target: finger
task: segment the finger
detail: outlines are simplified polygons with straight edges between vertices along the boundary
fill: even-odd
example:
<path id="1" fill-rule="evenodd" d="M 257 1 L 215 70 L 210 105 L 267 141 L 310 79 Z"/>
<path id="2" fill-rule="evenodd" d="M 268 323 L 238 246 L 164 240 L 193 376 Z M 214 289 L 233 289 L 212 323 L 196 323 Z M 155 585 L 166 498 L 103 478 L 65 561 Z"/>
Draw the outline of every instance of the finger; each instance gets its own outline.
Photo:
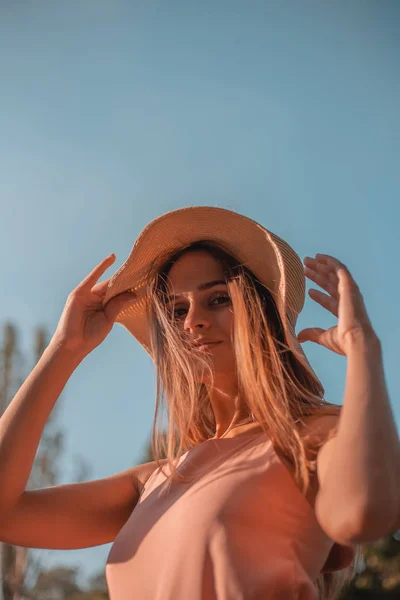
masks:
<path id="1" fill-rule="evenodd" d="M 372 325 L 368 315 L 364 299 L 357 285 L 346 270 L 339 270 L 339 276 L 340 280 L 339 287 L 339 293 L 347 300 L 341 304 L 341 321 L 343 329 L 352 328 L 356 322 L 363 327 L 372 327 Z"/>
<path id="2" fill-rule="evenodd" d="M 304 271 L 306 276 L 315 283 L 332 295 L 335 299 L 339 299 L 338 283 L 336 286 L 326 275 L 319 274 L 312 270 L 307 267 L 305 267 Z"/>
<path id="3" fill-rule="evenodd" d="M 112 254 L 101 261 L 82 281 L 75 289 L 82 290 L 92 289 L 98 280 L 103 274 L 111 265 L 115 261 L 116 255 Z"/>
<path id="4" fill-rule="evenodd" d="M 321 273 L 325 273 L 327 274 L 331 272 L 332 272 L 332 266 L 319 262 L 315 259 L 311 257 L 305 257 L 303 261 L 306 266 L 312 269 Z"/>
<path id="5" fill-rule="evenodd" d="M 309 257 L 305 257 L 303 261 L 307 268 L 313 271 L 321 274 L 328 278 L 336 290 L 338 287 L 338 277 L 335 268 L 331 265 L 324 264 L 319 262 L 315 259 Z M 306 276 L 309 276 L 308 271 Z"/>
<path id="6" fill-rule="evenodd" d="M 349 290 L 351 290 L 351 295 L 354 296 L 361 293 L 358 285 L 354 279 L 348 268 L 342 263 L 335 258 L 328 255 L 321 254 L 317 254 L 318 260 L 322 261 L 325 264 L 331 264 L 335 269 L 337 275 L 338 281 L 337 289 L 339 290 L 339 296 L 340 294 L 340 289 L 344 287 L 346 293 L 349 293 Z M 341 272 L 341 277 L 339 280 L 339 272 Z"/>
<path id="7" fill-rule="evenodd" d="M 322 263 L 323 264 L 330 265 L 334 266 L 338 268 L 341 266 L 346 266 L 342 263 L 336 258 L 330 255 L 319 253 L 318 252 L 315 256 L 317 261 Z"/>
<path id="8" fill-rule="evenodd" d="M 316 255 L 316 259 L 319 264 L 332 267 L 337 276 L 339 270 L 342 269 L 346 270 L 349 274 L 351 276 L 350 272 L 344 263 L 343 263 L 336 258 L 330 255 L 323 254 L 317 253 Z"/>
<path id="9" fill-rule="evenodd" d="M 137 299 L 136 295 L 133 291 L 128 291 L 119 294 L 107 302 L 103 309 L 106 316 L 109 321 L 113 323 L 121 312 L 123 310 L 127 308 L 134 303 Z"/>
<path id="10" fill-rule="evenodd" d="M 335 316 L 338 317 L 338 309 L 339 305 L 338 300 L 319 291 L 320 290 L 310 289 L 308 293 L 311 298 L 329 311 Z"/>
<path id="11" fill-rule="evenodd" d="M 111 279 L 111 277 L 107 279 L 94 285 L 91 290 L 93 294 L 94 293 L 100 296 L 102 296 L 106 293 L 108 286 L 109 282 Z"/>
<path id="12" fill-rule="evenodd" d="M 309 328 L 303 330 L 299 333 L 297 337 L 300 343 L 301 342 L 302 343 L 306 341 L 313 341 L 319 343 L 319 339 L 324 332 L 326 331 L 320 328 Z"/>

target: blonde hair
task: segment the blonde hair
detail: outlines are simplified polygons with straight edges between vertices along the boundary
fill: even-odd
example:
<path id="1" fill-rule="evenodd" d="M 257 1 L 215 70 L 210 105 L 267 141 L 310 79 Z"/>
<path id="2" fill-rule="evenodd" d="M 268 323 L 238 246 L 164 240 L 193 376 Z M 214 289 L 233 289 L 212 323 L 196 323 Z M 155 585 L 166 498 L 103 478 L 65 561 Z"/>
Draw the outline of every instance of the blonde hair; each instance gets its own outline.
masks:
<path id="1" fill-rule="evenodd" d="M 323 410 L 329 414 L 338 414 L 341 407 L 324 401 L 324 389 L 320 381 L 309 373 L 297 359 L 286 342 L 281 319 L 270 291 L 256 277 L 252 272 L 215 241 L 203 240 L 182 248 L 171 256 L 155 271 L 148 290 L 152 348 L 156 371 L 156 404 L 152 432 L 152 451 L 158 465 L 163 470 L 162 457 L 169 466 L 168 482 L 187 479 L 176 470 L 181 453 L 214 436 L 216 424 L 206 385 L 196 373 L 207 374 L 209 382 L 213 381 L 211 358 L 194 350 L 183 331 L 174 324 L 174 307 L 166 309 L 166 300 L 170 290 L 168 274 L 175 262 L 186 252 L 207 251 L 222 267 L 233 309 L 233 345 L 236 361 L 239 397 L 247 408 L 247 418 L 259 423 L 268 434 L 277 453 L 283 455 L 294 468 L 294 478 L 305 495 L 310 483 L 310 474 L 316 470 L 316 457 L 319 447 L 315 441 L 300 435 L 299 428 L 303 423 L 302 419 Z M 354 577 L 357 562 L 360 558 L 359 549 L 351 566 L 338 572 L 321 574 L 315 582 L 322 600 L 334 599 L 343 585 Z M 168 424 L 164 434 L 157 422 L 163 408 L 167 412 Z"/>

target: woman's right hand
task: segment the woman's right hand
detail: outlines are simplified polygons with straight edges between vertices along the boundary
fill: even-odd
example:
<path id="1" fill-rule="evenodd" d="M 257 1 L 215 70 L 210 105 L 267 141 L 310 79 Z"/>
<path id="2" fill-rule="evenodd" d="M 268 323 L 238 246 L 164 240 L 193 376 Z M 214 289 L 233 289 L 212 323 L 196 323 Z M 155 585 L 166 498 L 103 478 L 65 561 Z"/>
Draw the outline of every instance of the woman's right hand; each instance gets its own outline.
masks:
<path id="1" fill-rule="evenodd" d="M 107 289 L 110 278 L 98 284 L 99 279 L 115 260 L 116 255 L 112 254 L 97 265 L 69 295 L 59 322 L 52 340 L 59 347 L 84 356 L 88 354 L 95 348 L 102 343 L 110 332 L 117 316 L 123 308 L 134 301 L 135 297 L 134 293 L 130 291 L 119 294 L 113 298 L 103 307 L 102 302 Z"/>

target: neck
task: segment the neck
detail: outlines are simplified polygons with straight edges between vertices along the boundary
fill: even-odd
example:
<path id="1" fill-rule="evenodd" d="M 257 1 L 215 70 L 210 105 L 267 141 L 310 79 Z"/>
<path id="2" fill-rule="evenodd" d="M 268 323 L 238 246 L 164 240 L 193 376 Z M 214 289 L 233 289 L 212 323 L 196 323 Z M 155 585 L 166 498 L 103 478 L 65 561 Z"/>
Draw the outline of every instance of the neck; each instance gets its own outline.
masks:
<path id="1" fill-rule="evenodd" d="M 244 401 L 239 398 L 236 382 L 230 380 L 214 382 L 214 387 L 207 387 L 211 403 L 215 418 L 216 426 L 215 438 L 219 438 L 226 435 L 234 428 L 254 422 L 249 414 L 249 410 Z"/>

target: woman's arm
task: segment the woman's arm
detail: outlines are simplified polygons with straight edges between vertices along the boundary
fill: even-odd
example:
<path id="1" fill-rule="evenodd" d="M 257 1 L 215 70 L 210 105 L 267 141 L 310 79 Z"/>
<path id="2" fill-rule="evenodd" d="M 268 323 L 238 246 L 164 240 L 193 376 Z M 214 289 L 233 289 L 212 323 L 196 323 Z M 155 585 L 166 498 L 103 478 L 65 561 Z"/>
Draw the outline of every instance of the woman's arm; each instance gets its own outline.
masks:
<path id="1" fill-rule="evenodd" d="M 15 504 L 25 491 L 43 431 L 49 416 L 57 400 L 71 375 L 83 359 L 82 355 L 62 349 L 56 342 L 51 342 L 47 347 L 39 360 L 10 403 L 0 419 L 0 512 L 8 512 Z"/>
<path id="2" fill-rule="evenodd" d="M 380 341 L 374 336 L 367 338 L 357 336 L 353 340 L 347 359 L 347 370 L 345 394 L 336 436 L 321 448 L 317 459 L 320 485 L 316 501 L 316 513 L 322 526 L 326 526 L 337 541 L 359 543 L 375 540 L 399 528 L 400 498 L 400 443 L 390 404 L 385 379 Z"/>

